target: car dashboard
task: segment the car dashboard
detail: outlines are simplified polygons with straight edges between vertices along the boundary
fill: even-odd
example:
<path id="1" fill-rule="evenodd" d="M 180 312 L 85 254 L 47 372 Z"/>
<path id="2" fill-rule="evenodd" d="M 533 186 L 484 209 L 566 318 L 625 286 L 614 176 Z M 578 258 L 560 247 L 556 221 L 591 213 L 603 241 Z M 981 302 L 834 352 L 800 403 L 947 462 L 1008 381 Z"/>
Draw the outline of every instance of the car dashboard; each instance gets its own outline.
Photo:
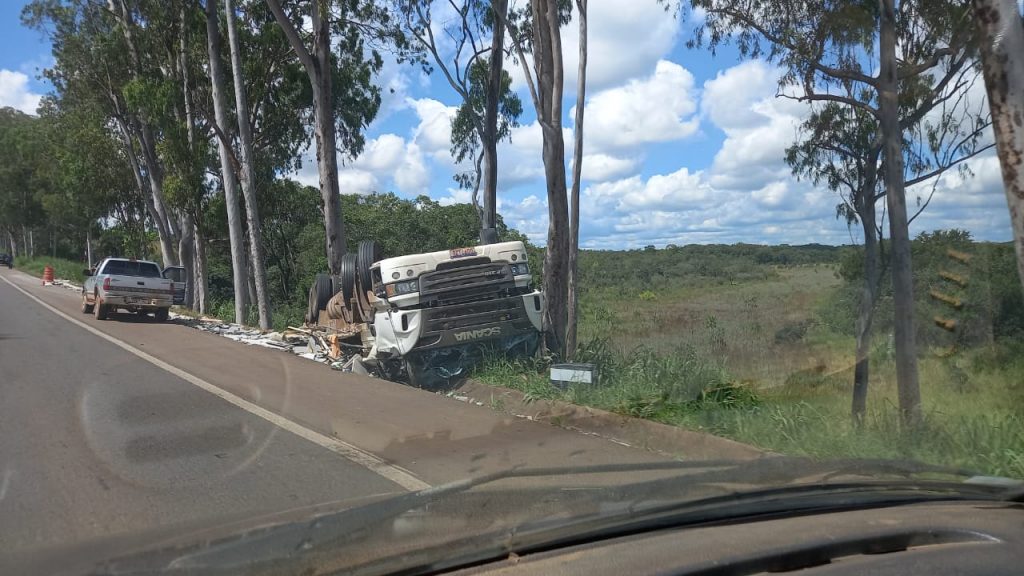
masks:
<path id="1" fill-rule="evenodd" d="M 804 576 L 841 576 L 867 574 L 882 576 L 921 574 L 932 576 L 979 574 L 1024 574 L 1024 504 L 979 501 L 975 502 L 942 502 L 764 518 L 749 521 L 666 529 L 517 556 L 453 572 L 460 575 L 493 575 L 516 576 L 530 574 L 560 575 L 583 574 L 590 576 L 674 574 L 687 575 L 734 575 L 780 573 L 792 573 Z"/>

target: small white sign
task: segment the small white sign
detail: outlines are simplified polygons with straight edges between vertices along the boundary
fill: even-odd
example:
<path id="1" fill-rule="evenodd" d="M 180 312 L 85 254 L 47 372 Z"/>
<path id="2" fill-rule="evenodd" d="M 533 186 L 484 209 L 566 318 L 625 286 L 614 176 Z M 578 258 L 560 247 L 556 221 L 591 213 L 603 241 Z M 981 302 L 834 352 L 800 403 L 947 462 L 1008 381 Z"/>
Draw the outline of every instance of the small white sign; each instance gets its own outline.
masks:
<path id="1" fill-rule="evenodd" d="M 554 382 L 583 383 L 589 384 L 593 383 L 593 369 L 563 367 L 565 366 L 556 367 L 552 366 L 550 373 L 550 379 Z"/>

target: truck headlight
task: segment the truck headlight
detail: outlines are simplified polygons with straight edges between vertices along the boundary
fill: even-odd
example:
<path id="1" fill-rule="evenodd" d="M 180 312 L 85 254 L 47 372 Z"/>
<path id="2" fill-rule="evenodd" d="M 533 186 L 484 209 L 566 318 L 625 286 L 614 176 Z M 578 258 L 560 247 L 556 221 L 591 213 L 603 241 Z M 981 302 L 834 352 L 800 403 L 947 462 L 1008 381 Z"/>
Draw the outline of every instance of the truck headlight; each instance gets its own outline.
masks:
<path id="1" fill-rule="evenodd" d="M 511 263 L 510 265 L 511 271 L 513 276 L 518 276 L 531 274 L 530 273 L 527 262 Z"/>
<path id="2" fill-rule="evenodd" d="M 398 296 L 419 291 L 418 290 L 418 280 L 413 280 L 392 283 L 385 285 L 385 290 L 388 297 Z"/>

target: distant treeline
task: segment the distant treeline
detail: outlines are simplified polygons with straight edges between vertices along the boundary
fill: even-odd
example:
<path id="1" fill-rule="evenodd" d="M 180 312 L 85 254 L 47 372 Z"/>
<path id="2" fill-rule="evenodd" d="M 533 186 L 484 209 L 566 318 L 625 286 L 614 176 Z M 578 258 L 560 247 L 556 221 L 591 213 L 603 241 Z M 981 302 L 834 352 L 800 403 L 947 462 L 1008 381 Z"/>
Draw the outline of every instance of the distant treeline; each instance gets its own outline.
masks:
<path id="1" fill-rule="evenodd" d="M 763 279 L 773 275 L 772 265 L 793 265 L 838 264 L 842 253 L 847 247 L 817 244 L 768 246 L 742 243 L 729 245 L 691 245 L 681 246 L 669 245 L 663 249 L 656 249 L 652 246 L 637 250 L 615 251 L 582 250 L 580 258 L 581 286 L 583 290 L 610 287 L 625 287 L 631 289 L 656 289 L 674 285 L 697 283 L 705 284 L 710 279 L 724 282 Z"/>

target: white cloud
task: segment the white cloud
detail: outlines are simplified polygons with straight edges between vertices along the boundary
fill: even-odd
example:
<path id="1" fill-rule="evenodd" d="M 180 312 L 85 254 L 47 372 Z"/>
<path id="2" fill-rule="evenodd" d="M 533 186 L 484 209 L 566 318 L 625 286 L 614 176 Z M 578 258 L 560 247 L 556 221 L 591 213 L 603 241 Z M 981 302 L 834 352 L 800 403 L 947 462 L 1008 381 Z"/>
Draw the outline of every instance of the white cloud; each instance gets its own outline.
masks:
<path id="1" fill-rule="evenodd" d="M 1005 194 L 998 159 L 994 151 L 991 150 L 964 163 L 974 175 L 965 175 L 956 170 L 950 170 L 938 177 L 937 181 L 929 181 L 907 189 L 907 202 L 910 215 L 915 214 L 927 199 L 934 184 L 935 192 L 931 201 L 911 226 L 911 234 L 928 230 L 957 228 L 971 230 L 978 239 L 1003 240 L 1009 239 L 1011 228 Z"/>
<path id="2" fill-rule="evenodd" d="M 588 62 L 587 77 L 588 89 L 600 89 L 617 85 L 646 73 L 671 50 L 679 34 L 681 23 L 659 2 L 626 2 L 622 0 L 591 0 L 588 4 Z M 579 45 L 578 23 L 574 20 L 561 30 L 563 51 L 566 94 L 574 93 L 577 80 Z M 526 91 L 522 67 L 509 60 L 504 64 L 513 79 L 513 89 Z M 525 5 L 525 0 L 511 3 L 520 6 Z"/>
<path id="3" fill-rule="evenodd" d="M 367 171 L 358 169 L 344 169 L 339 171 L 339 188 L 342 194 L 368 194 L 380 190 L 380 185 L 378 180 L 375 175 Z M 319 185 L 316 182 L 309 185 Z"/>
<path id="4" fill-rule="evenodd" d="M 719 72 L 715 78 L 705 82 L 701 103 L 702 112 L 716 125 L 725 130 L 733 130 L 747 128 L 763 123 L 765 117 L 753 106 L 772 92 L 777 85 L 778 75 L 764 62 L 757 60 L 751 60 Z"/>
<path id="5" fill-rule="evenodd" d="M 641 159 L 632 157 L 620 157 L 599 153 L 597 154 L 583 154 L 582 175 L 582 180 L 597 183 L 623 177 L 636 171 Z"/>
<path id="6" fill-rule="evenodd" d="M 446 206 L 454 204 L 467 204 L 472 202 L 472 191 L 470 190 L 455 188 L 447 188 L 448 196 L 437 199 L 440 204 Z"/>
<path id="7" fill-rule="evenodd" d="M 419 145 L 415 142 L 407 141 L 399 136 L 388 132 L 368 141 L 362 154 L 349 164 L 339 170 L 339 179 L 349 185 L 348 191 L 362 193 L 388 191 L 386 184 L 390 181 L 401 192 L 407 195 L 416 195 L 428 192 L 430 173 Z"/>
<path id="8" fill-rule="evenodd" d="M 407 103 L 414 109 L 420 122 L 413 131 L 413 138 L 426 153 L 437 159 L 450 162 L 451 123 L 458 108 L 454 106 L 448 106 L 439 101 L 428 98 L 421 99 L 408 99 Z"/>
<path id="9" fill-rule="evenodd" d="M 656 65 L 653 74 L 643 79 L 629 81 L 623 86 L 596 93 L 586 102 L 585 131 L 585 145 L 595 150 L 611 150 L 629 148 L 648 143 L 663 142 L 681 139 L 693 134 L 699 129 L 699 118 L 693 116 L 697 109 L 697 103 L 694 91 L 694 79 L 691 73 L 677 63 L 661 60 Z"/>
<path id="10" fill-rule="evenodd" d="M 412 99 L 405 98 L 405 107 L 414 111 L 419 121 L 412 129 L 409 139 L 393 133 L 385 133 L 367 140 L 362 153 L 355 159 L 343 164 L 339 169 L 339 179 L 343 193 L 359 193 L 382 192 L 394 190 L 409 196 L 429 193 L 432 175 L 427 155 L 443 164 L 451 166 L 452 162 L 449 154 L 450 120 L 456 109 L 431 98 Z M 296 179 L 307 185 L 319 185 L 316 169 L 315 150 L 311 145 L 303 154 L 303 167 L 296 175 Z"/>
<path id="11" fill-rule="evenodd" d="M 414 142 L 408 144 L 401 162 L 394 173 L 394 181 L 399 190 L 406 194 L 411 195 L 427 194 L 429 190 L 430 178 L 430 172 L 426 165 L 418 144 Z"/>
<path id="12" fill-rule="evenodd" d="M 514 128 L 511 132 L 510 138 L 506 141 L 502 141 L 498 146 L 498 189 L 500 194 L 508 190 L 527 185 L 532 185 L 537 188 L 543 189 L 544 185 L 543 181 L 544 173 L 541 153 L 543 140 L 541 126 L 536 121 L 532 123 Z M 571 142 L 571 131 L 565 129 L 566 142 Z"/>
<path id="13" fill-rule="evenodd" d="M 41 95 L 32 92 L 29 86 L 29 77 L 24 73 L 0 68 L 0 107 L 11 107 L 29 114 L 36 114 Z"/>
<path id="14" fill-rule="evenodd" d="M 784 160 L 785 150 L 795 141 L 798 126 L 808 112 L 806 106 L 788 99 L 776 98 L 775 94 L 780 72 L 761 61 L 748 61 L 720 72 L 715 78 L 705 82 L 701 103 L 702 114 L 724 132 L 726 137 L 712 164 L 710 182 L 716 187 L 746 190 L 761 189 L 773 182 L 789 177 L 790 171 Z"/>
<path id="15" fill-rule="evenodd" d="M 506 224 L 527 235 L 531 242 L 542 245 L 546 242 L 548 222 L 547 203 L 546 199 L 531 194 L 517 201 L 511 201 L 506 198 L 499 197 L 497 209 Z"/>
<path id="16" fill-rule="evenodd" d="M 393 170 L 401 163 L 406 151 L 406 144 L 404 139 L 394 134 L 383 134 L 378 137 L 367 142 L 363 152 L 356 160 L 354 165 L 372 172 L 380 172 Z"/>

